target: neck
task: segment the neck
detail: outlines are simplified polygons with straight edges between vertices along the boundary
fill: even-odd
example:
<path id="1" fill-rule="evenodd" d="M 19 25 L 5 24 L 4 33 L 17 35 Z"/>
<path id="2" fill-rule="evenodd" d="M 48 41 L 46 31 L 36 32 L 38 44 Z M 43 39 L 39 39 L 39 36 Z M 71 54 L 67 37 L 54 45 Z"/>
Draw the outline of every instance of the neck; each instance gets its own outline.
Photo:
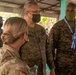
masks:
<path id="1" fill-rule="evenodd" d="M 19 50 L 22 45 L 22 41 L 20 39 L 15 42 L 9 45 L 11 46 L 11 47 L 19 51 Z"/>
<path id="2" fill-rule="evenodd" d="M 16 44 L 10 44 L 11 47 L 18 51 L 19 51 L 20 46 Z"/>
<path id="3" fill-rule="evenodd" d="M 66 20 L 69 21 L 74 22 L 75 20 L 76 19 L 71 20 L 65 17 Z"/>
<path id="4" fill-rule="evenodd" d="M 30 27 L 34 27 L 35 25 L 35 23 L 29 22 L 27 22 L 28 26 Z"/>
<path id="5" fill-rule="evenodd" d="M 26 19 L 26 21 L 29 27 L 34 27 L 35 25 L 35 23 L 28 19 Z"/>
<path id="6" fill-rule="evenodd" d="M 28 26 L 33 28 L 35 25 L 36 24 L 28 24 Z"/>

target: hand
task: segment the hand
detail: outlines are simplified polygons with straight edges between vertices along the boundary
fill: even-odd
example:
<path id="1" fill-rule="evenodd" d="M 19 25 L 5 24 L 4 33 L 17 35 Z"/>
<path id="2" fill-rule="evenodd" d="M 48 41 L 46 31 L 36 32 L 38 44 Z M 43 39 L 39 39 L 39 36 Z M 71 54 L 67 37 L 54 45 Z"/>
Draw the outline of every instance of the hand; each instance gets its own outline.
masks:
<path id="1" fill-rule="evenodd" d="M 56 70 L 52 69 L 51 68 L 50 75 L 55 75 L 55 71 Z"/>

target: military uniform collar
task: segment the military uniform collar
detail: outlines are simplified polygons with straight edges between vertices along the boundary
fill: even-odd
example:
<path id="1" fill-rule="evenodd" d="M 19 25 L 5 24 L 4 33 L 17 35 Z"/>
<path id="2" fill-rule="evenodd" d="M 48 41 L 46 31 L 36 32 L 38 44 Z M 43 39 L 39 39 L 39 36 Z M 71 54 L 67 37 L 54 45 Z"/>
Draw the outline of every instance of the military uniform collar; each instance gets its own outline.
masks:
<path id="1" fill-rule="evenodd" d="M 5 49 L 10 51 L 14 53 L 15 53 L 16 56 L 20 58 L 20 56 L 18 52 L 19 51 L 10 46 L 6 44 L 3 44 L 3 47 L 2 47 L 4 51 Z"/>

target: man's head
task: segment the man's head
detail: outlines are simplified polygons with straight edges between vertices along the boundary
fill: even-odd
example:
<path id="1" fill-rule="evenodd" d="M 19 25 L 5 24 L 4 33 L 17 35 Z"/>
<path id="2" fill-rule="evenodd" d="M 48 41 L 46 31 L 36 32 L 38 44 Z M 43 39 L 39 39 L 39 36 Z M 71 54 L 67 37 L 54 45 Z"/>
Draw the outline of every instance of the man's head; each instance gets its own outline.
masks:
<path id="1" fill-rule="evenodd" d="M 72 21 L 76 20 L 75 19 L 75 4 L 71 3 L 70 2 L 67 6 L 66 11 L 66 16 L 67 20 Z"/>
<path id="2" fill-rule="evenodd" d="M 27 2 L 29 3 L 25 3 L 24 8 L 25 11 L 24 12 L 26 20 L 29 20 L 29 22 L 34 23 L 36 23 L 40 21 L 40 9 L 37 3 L 35 2 Z"/>

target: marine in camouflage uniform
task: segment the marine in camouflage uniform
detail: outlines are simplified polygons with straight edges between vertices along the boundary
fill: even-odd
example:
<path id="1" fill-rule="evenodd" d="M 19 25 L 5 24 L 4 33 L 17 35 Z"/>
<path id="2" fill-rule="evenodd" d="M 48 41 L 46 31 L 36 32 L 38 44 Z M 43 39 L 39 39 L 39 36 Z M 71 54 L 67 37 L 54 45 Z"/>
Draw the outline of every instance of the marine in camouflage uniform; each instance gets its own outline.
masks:
<path id="1" fill-rule="evenodd" d="M 28 64 L 30 68 L 34 67 L 34 65 L 37 65 L 38 67 L 38 75 L 46 75 L 46 63 L 47 63 L 52 71 L 54 70 L 53 59 L 51 51 L 49 48 L 50 44 L 49 46 L 49 43 L 47 43 L 47 36 L 44 28 L 41 26 L 35 23 L 38 23 L 40 20 L 40 9 L 37 3 L 33 2 L 27 2 L 29 3 L 25 3 L 24 7 L 25 11 L 25 18 L 27 22 L 28 26 L 28 35 L 29 41 L 22 46 L 21 48 L 21 52 L 20 53 L 23 60 L 26 61 L 27 65 Z"/>
<path id="2" fill-rule="evenodd" d="M 20 57 L 18 52 L 16 51 L 18 50 L 15 50 L 11 47 L 7 45 L 4 44 L 2 48 L 0 50 L 0 75 L 20 75 L 20 71 L 21 72 L 25 73 L 25 75 L 29 75 L 29 70 L 27 69 L 27 65 L 25 66 L 26 63 L 23 62 Z"/>
<path id="3" fill-rule="evenodd" d="M 73 32 L 72 34 L 67 24 L 64 20 L 64 19 L 56 23 L 52 28 L 49 35 L 51 46 L 50 44 L 52 52 L 53 53 L 53 57 L 56 57 L 55 62 L 55 64 L 56 70 L 58 74 L 55 75 L 76 75 L 76 50 L 72 50 L 71 48 L 72 40 L 72 36 L 75 31 L 75 17 L 73 12 L 75 11 L 73 10 L 74 4 L 70 3 L 69 4 L 67 7 L 66 16 L 65 18 L 71 27 L 73 31 Z M 55 53 L 55 49 L 57 49 L 56 55 Z M 71 19 L 70 17 L 71 15 Z M 69 14 L 70 13 L 72 14 Z"/>
<path id="4" fill-rule="evenodd" d="M 26 21 L 22 18 L 18 17 L 10 17 L 12 18 L 8 18 L 6 21 L 4 25 L 3 32 L 1 37 L 2 39 L 3 45 L 0 49 L 0 75 L 29 75 L 30 74 L 29 71 L 30 70 L 26 63 L 22 60 L 19 54 L 19 49 L 28 39 L 28 35 L 27 34 L 28 30 Z"/>
<path id="5" fill-rule="evenodd" d="M 37 24 L 33 27 L 35 28 L 28 27 L 28 31 L 29 41 L 21 47 L 21 55 L 24 61 L 26 61 L 26 62 L 30 67 L 34 67 L 32 66 L 37 65 L 38 67 L 38 75 L 45 75 L 46 73 L 45 74 L 46 70 L 45 72 L 46 68 L 46 62 L 49 66 L 51 70 L 54 66 L 53 63 L 52 53 L 51 55 L 51 50 L 49 49 L 46 50 L 46 44 L 47 40 L 45 39 L 47 39 L 45 31 L 43 27 Z M 46 59 L 47 56 L 47 61 Z"/>

